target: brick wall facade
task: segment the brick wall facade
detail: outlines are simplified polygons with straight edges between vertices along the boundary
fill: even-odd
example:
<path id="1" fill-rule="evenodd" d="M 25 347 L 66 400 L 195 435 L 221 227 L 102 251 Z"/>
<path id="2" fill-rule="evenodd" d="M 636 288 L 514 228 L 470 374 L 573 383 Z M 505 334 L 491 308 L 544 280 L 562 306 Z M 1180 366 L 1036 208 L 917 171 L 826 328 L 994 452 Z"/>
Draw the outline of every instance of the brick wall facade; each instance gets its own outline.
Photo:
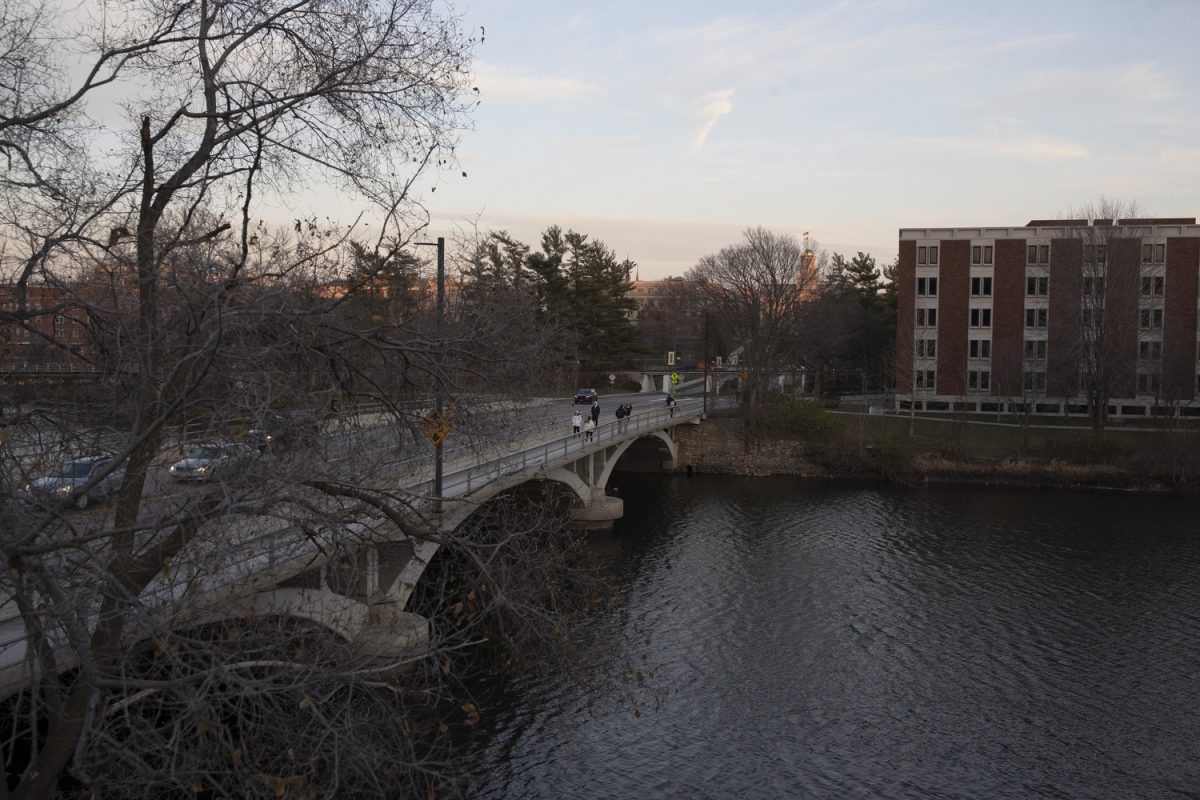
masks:
<path id="1" fill-rule="evenodd" d="M 1167 290 L 1164 306 L 1163 357 L 1163 396 L 1170 402 L 1195 400 L 1196 396 L 1198 271 L 1200 267 L 1200 240 L 1179 237 L 1168 239 L 1166 251 L 1167 258 L 1165 275 Z"/>

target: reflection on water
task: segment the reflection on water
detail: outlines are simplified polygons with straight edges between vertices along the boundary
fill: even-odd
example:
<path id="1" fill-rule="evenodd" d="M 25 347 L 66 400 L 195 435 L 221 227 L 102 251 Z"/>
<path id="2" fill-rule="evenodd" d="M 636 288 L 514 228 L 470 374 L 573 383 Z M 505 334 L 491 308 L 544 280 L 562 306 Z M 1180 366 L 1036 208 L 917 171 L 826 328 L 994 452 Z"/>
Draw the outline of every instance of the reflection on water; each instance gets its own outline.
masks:
<path id="1" fill-rule="evenodd" d="M 571 682 L 562 676 L 499 688 L 482 702 L 486 725 L 464 757 L 476 767 L 469 796 L 490 798 L 965 797 L 1074 797 L 1103 798 L 1199 796 L 1200 686 L 1200 547 L 1191 498 L 963 490 L 922 490 L 771 479 L 618 475 L 627 517 L 594 544 L 616 575 L 617 609 L 596 616 L 588 631 L 583 657 L 619 671 L 634 663 L 649 683 Z"/>

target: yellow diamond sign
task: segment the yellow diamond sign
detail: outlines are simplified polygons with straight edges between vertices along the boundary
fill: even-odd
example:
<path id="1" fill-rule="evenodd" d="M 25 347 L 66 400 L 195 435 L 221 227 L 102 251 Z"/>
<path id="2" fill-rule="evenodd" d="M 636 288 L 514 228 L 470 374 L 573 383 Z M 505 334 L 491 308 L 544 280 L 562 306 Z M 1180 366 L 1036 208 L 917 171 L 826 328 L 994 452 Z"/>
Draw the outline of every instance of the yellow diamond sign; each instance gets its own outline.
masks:
<path id="1" fill-rule="evenodd" d="M 420 427 L 427 437 L 435 446 L 441 443 L 450 431 L 450 425 L 443 415 L 435 410 L 431 410 L 422 419 Z"/>

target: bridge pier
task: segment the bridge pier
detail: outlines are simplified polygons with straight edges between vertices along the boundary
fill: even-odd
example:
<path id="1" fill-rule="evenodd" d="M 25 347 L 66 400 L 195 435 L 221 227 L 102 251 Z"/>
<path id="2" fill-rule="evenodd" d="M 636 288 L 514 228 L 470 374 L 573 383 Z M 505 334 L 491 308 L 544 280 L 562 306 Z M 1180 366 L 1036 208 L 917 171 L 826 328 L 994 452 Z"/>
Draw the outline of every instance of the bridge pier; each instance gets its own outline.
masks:
<path id="1" fill-rule="evenodd" d="M 614 521 L 623 517 L 623 499 L 616 497 L 607 496 L 603 487 L 592 487 L 591 492 L 591 498 L 587 504 L 571 511 L 570 518 L 574 524 L 584 530 L 607 530 L 612 528 Z"/>

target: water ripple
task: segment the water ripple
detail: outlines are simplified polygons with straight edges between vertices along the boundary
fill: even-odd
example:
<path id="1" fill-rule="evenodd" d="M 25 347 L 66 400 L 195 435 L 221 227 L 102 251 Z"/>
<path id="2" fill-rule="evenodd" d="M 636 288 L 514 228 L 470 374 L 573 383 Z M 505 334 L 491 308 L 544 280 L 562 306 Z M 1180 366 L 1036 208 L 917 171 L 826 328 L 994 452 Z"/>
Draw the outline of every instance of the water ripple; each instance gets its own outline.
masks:
<path id="1" fill-rule="evenodd" d="M 469 796 L 489 798 L 927 797 L 1100 798 L 1200 796 L 1200 762 L 1194 757 L 1200 722 L 1193 710 L 1200 702 L 1200 549 L 1189 501 L 1085 494 L 926 490 L 816 484 L 790 480 L 623 477 L 626 516 L 608 542 L 621 608 L 591 620 L 588 659 L 644 665 L 649 683 L 586 685 L 554 679 L 522 685 L 491 703 L 495 723 L 464 757 L 479 766 Z"/>

